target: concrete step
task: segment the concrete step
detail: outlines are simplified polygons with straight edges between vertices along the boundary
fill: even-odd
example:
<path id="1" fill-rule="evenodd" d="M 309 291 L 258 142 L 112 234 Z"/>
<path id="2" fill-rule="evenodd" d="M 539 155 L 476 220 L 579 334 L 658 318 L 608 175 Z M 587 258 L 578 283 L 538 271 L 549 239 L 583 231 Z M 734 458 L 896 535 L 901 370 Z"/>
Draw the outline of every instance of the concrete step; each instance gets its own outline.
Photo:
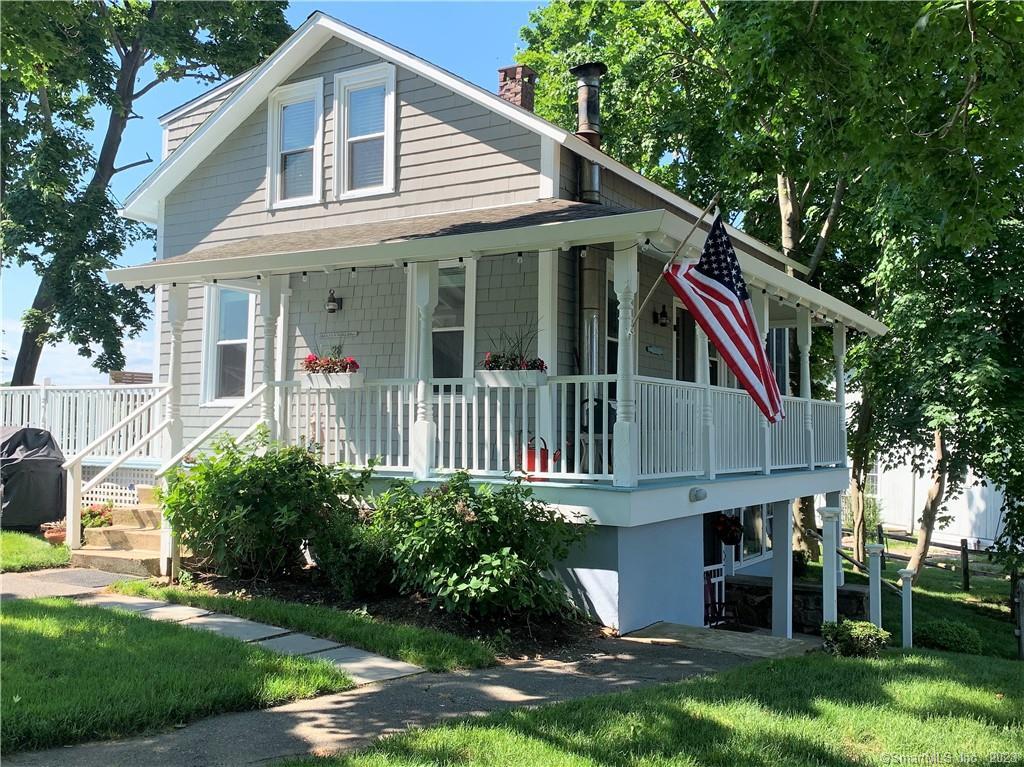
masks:
<path id="1" fill-rule="evenodd" d="M 161 524 L 161 515 L 159 507 L 154 505 L 140 505 L 140 506 L 116 508 L 111 511 L 114 526 L 142 528 L 159 528 Z"/>
<path id="2" fill-rule="evenodd" d="M 157 503 L 155 495 L 156 488 L 151 485 L 140 485 L 135 485 L 135 489 L 140 505 L 149 506 L 155 506 Z"/>
<path id="3" fill-rule="evenodd" d="M 72 550 L 70 564 L 74 567 L 87 567 L 120 574 L 143 576 L 159 576 L 159 550 L 143 550 L 137 549 L 129 551 L 88 546 L 79 549 Z"/>
<path id="4" fill-rule="evenodd" d="M 160 546 L 161 530 L 154 528 L 141 528 L 134 526 L 123 526 L 115 525 L 106 527 L 88 528 L 84 529 L 86 545 L 91 546 L 121 550 L 141 549 L 146 550 L 159 550 Z"/>

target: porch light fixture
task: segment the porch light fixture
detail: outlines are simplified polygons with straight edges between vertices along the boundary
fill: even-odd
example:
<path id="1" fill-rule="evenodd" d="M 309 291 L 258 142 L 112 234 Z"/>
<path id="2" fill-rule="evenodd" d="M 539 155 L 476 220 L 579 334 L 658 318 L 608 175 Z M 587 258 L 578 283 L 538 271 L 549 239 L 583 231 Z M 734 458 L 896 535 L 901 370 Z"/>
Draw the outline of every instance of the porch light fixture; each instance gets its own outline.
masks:
<path id="1" fill-rule="evenodd" d="M 666 305 L 663 305 L 659 313 L 656 309 L 653 313 L 653 324 L 662 327 L 668 327 L 669 323 L 669 319 Z"/>
<path id="2" fill-rule="evenodd" d="M 342 307 L 342 299 L 337 297 L 336 297 L 334 289 L 330 289 L 328 297 L 325 304 L 325 308 L 327 312 L 332 314 L 338 312 Z"/>

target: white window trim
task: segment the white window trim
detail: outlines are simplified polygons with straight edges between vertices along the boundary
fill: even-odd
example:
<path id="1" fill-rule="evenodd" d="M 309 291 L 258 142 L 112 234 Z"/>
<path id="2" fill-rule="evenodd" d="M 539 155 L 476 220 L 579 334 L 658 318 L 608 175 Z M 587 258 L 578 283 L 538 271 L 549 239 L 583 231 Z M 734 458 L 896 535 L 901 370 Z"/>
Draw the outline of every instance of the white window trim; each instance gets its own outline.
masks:
<path id="1" fill-rule="evenodd" d="M 334 104 L 335 136 L 333 176 L 334 180 L 334 195 L 336 199 L 354 199 L 394 193 L 395 188 L 396 138 L 396 70 L 394 64 L 381 63 L 375 65 L 339 72 L 334 77 Z M 383 182 L 380 186 L 348 190 L 348 130 L 346 114 L 347 91 L 357 87 L 364 87 L 376 84 L 385 85 Z"/>
<path id="2" fill-rule="evenodd" d="M 201 396 L 200 407 L 233 407 L 243 398 L 251 394 L 254 370 L 254 352 L 256 305 L 256 292 L 248 288 L 232 285 L 210 285 L 204 287 L 203 328 L 203 342 L 201 364 Z M 247 293 L 249 297 L 249 313 L 245 373 L 245 392 L 241 397 L 219 398 L 214 397 L 216 359 L 215 352 L 217 344 L 215 338 L 219 304 L 217 300 L 217 292 L 223 289 L 228 289 Z"/>
<path id="3" fill-rule="evenodd" d="M 462 267 L 465 272 L 465 293 L 464 322 L 463 326 L 455 326 L 444 328 L 431 328 L 431 335 L 438 332 L 451 332 L 461 330 L 463 334 L 463 378 L 473 378 L 476 364 L 475 351 L 477 263 L 475 259 L 466 259 L 461 263 L 457 260 L 442 261 L 438 263 L 438 270 Z"/>
<path id="4" fill-rule="evenodd" d="M 743 540 L 737 545 L 739 553 L 735 560 L 735 569 L 738 570 L 772 558 L 774 549 L 774 541 L 772 548 L 768 548 L 768 522 L 769 516 L 773 516 L 773 511 L 772 504 L 751 504 L 751 506 L 760 507 L 762 516 L 761 537 L 761 553 L 755 556 L 744 558 L 743 551 Z M 741 522 L 744 508 L 736 510 L 739 511 Z"/>
<path id="5" fill-rule="evenodd" d="M 324 86 L 322 77 L 282 86 L 273 91 L 268 100 L 267 185 L 267 206 L 269 211 L 323 203 L 323 94 Z M 281 134 L 281 113 L 284 106 L 309 100 L 311 97 L 314 102 L 313 183 L 313 194 L 305 197 L 279 200 L 280 184 L 280 171 L 279 150 Z"/>

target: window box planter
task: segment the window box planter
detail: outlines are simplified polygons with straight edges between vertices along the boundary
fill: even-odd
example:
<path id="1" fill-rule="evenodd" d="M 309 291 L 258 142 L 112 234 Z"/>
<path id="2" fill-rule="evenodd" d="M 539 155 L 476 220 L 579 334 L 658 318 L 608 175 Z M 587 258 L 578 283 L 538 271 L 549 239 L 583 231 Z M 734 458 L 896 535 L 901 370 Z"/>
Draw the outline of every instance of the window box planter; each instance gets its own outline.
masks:
<path id="1" fill-rule="evenodd" d="M 365 374 L 361 371 L 349 373 L 338 372 L 334 373 L 306 373 L 303 382 L 303 388 L 311 390 L 354 389 L 363 388 Z"/>
<path id="2" fill-rule="evenodd" d="M 529 387 L 534 388 L 542 386 L 546 383 L 547 376 L 545 372 L 537 370 L 476 370 L 474 375 L 478 386 L 488 388 L 512 388 Z"/>

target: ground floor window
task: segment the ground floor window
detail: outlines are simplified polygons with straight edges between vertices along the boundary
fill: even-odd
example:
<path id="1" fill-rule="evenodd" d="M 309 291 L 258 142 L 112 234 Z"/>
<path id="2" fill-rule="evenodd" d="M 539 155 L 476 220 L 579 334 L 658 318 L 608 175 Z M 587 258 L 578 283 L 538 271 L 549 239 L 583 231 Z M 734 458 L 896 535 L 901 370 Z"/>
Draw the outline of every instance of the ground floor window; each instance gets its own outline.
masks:
<path id="1" fill-rule="evenodd" d="M 252 376 L 253 354 L 253 335 L 255 312 L 255 296 L 253 292 L 213 285 L 207 288 L 205 307 L 205 334 L 203 380 L 204 402 L 238 399 L 249 393 Z"/>
<path id="2" fill-rule="evenodd" d="M 762 558 L 772 551 L 773 543 L 773 512 L 771 504 L 760 504 L 737 509 L 731 512 L 739 516 L 743 530 L 741 540 L 734 548 L 734 559 L 737 564 L 749 564 Z"/>

